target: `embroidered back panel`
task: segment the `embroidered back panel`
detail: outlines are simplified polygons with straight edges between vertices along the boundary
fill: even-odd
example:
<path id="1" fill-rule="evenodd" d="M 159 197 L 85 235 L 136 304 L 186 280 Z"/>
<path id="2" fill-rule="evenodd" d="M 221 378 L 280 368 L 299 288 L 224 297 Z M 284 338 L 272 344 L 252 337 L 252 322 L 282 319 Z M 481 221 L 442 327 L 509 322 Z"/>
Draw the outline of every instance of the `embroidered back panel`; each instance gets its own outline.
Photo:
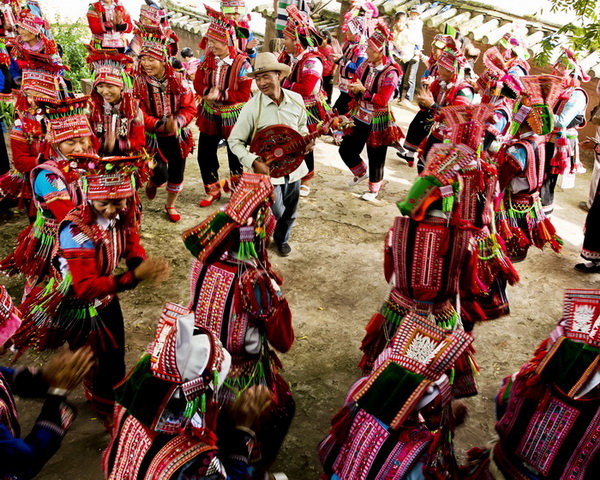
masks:
<path id="1" fill-rule="evenodd" d="M 115 462 L 110 473 L 107 480 L 130 480 L 137 477 L 141 465 L 145 456 L 150 449 L 153 441 L 156 435 L 148 429 L 143 426 L 138 420 L 129 415 L 123 423 L 122 427 L 118 432 L 119 443 L 115 457 Z"/>
<path id="2" fill-rule="evenodd" d="M 211 459 L 216 456 L 216 451 L 215 447 L 206 445 L 199 438 L 189 435 L 177 435 L 167 442 L 156 454 L 152 460 L 144 476 L 144 480 L 169 480 L 175 477 L 178 470 L 188 463 L 192 461 L 200 455 L 205 453 L 206 457 L 198 466 L 198 470 L 194 473 L 198 475 L 198 478 L 203 478 L 210 464 Z"/>
<path id="3" fill-rule="evenodd" d="M 465 230 L 458 230 L 452 227 L 448 227 L 445 219 L 430 217 L 421 222 L 415 222 L 407 217 L 396 217 L 392 238 L 392 247 L 396 284 L 396 288 L 405 296 L 420 301 L 440 301 L 455 295 L 458 290 L 459 273 L 463 266 L 465 261 L 471 234 Z"/>
<path id="4" fill-rule="evenodd" d="M 431 441 L 432 435 L 427 431 L 416 426 L 403 432 L 402 439 L 392 434 L 374 417 L 359 408 L 348 434 L 333 465 L 333 470 L 341 480 L 371 480 L 375 479 L 396 480 L 403 480 Z"/>
<path id="5" fill-rule="evenodd" d="M 209 265 L 203 265 L 199 274 L 191 303 L 195 316 L 195 324 L 206 328 L 219 337 L 224 346 L 233 356 L 244 352 L 245 338 L 247 327 L 247 317 L 242 311 L 235 308 L 237 283 L 238 266 L 219 262 Z"/>
<path id="6" fill-rule="evenodd" d="M 564 297 L 563 318 L 566 324 L 564 328 L 566 337 L 572 340 L 582 342 L 600 349 L 600 290 L 582 289 L 569 289 L 565 291 Z"/>

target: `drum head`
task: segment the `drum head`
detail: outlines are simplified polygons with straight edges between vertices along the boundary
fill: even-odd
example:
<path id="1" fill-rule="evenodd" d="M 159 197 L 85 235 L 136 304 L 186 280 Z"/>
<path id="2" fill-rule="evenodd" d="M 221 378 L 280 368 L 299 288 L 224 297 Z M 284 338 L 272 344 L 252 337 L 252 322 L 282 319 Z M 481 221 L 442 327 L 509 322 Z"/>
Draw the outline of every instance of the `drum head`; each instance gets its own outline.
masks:
<path id="1" fill-rule="evenodd" d="M 290 151 L 293 143 L 302 141 L 302 135 L 290 127 L 283 125 L 273 125 L 260 130 L 255 136 L 251 145 L 250 151 L 266 159 L 274 158 L 269 164 L 271 177 L 278 178 L 290 174 L 298 168 L 304 159 L 303 151 L 299 152 L 294 152 Z"/>

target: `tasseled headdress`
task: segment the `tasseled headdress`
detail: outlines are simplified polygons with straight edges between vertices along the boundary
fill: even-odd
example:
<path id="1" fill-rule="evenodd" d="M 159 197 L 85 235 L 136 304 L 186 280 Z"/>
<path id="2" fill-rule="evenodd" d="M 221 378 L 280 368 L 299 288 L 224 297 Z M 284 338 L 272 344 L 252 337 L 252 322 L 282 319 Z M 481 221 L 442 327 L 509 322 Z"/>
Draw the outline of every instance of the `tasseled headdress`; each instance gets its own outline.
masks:
<path id="1" fill-rule="evenodd" d="M 57 102 L 43 100 L 38 102 L 39 105 L 46 118 L 47 134 L 47 140 L 50 145 L 57 145 L 66 140 L 81 137 L 92 137 L 92 132 L 88 118 L 89 97 L 85 96 L 86 97 L 72 98 Z"/>
<path id="2" fill-rule="evenodd" d="M 589 82 L 592 78 L 586 74 L 580 64 L 579 64 L 574 52 L 569 49 L 565 49 L 563 54 L 559 58 L 555 65 L 555 73 L 556 71 L 556 66 L 560 64 L 566 67 L 564 71 L 564 76 L 572 76 L 576 79 L 585 82 Z"/>
<path id="3" fill-rule="evenodd" d="M 211 331 L 195 326 L 193 312 L 177 304 L 167 303 L 161 313 L 154 339 L 148 347 L 146 352 L 125 380 L 115 390 L 116 401 L 134 417 L 149 429 L 168 435 L 177 435 L 185 432 L 190 433 L 190 421 L 194 416 L 194 434 L 198 436 L 203 435 L 214 438 L 210 432 L 215 430 L 218 405 L 215 393 L 225 380 L 231 364 L 231 357 Z"/>
<path id="4" fill-rule="evenodd" d="M 316 47 L 322 44 L 323 40 L 319 34 L 311 19 L 306 12 L 301 11 L 294 5 L 289 5 L 286 9 L 288 14 L 287 23 L 283 31 L 283 36 L 295 40 L 296 48 L 296 55 L 300 53 L 307 47 Z"/>
<path id="5" fill-rule="evenodd" d="M 539 135 L 545 135 L 551 132 L 554 128 L 554 115 L 553 111 L 564 88 L 564 83 L 562 78 L 552 75 L 537 75 L 533 76 L 523 76 L 519 78 L 523 85 L 523 94 L 528 96 L 531 110 L 525 118 L 534 132 Z"/>
<path id="6" fill-rule="evenodd" d="M 87 193 L 86 198 L 92 200 L 119 199 L 133 197 L 136 190 L 136 184 L 144 183 L 147 179 L 150 171 L 148 158 L 144 156 L 114 156 L 102 157 L 94 154 L 69 155 L 69 159 L 85 166 L 85 171 L 84 175 Z"/>

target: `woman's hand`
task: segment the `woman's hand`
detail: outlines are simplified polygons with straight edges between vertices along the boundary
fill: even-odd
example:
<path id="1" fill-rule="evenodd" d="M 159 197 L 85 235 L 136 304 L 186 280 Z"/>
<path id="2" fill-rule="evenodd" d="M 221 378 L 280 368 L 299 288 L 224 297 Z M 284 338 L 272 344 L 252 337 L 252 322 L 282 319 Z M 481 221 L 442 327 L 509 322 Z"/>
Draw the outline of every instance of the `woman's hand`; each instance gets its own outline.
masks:
<path id="1" fill-rule="evenodd" d="M 431 108 L 435 103 L 433 95 L 428 88 L 420 88 L 416 95 L 415 99 L 419 107 L 426 108 Z"/>
<path id="2" fill-rule="evenodd" d="M 84 378 L 88 373 L 94 364 L 94 356 L 90 346 L 85 346 L 73 352 L 68 350 L 64 350 L 52 356 L 42 369 L 42 376 L 50 388 L 55 388 L 69 391 L 75 388 Z"/>
<path id="3" fill-rule="evenodd" d="M 166 280 L 169 276 L 170 272 L 170 266 L 166 259 L 162 258 L 148 258 L 142 262 L 139 266 L 134 269 L 134 275 L 136 279 L 140 281 L 149 280 L 158 282 Z"/>
<path id="4" fill-rule="evenodd" d="M 235 401 L 231 408 L 231 416 L 236 426 L 248 428 L 255 430 L 258 425 L 260 417 L 266 412 L 273 402 L 273 394 L 265 385 L 257 385 L 251 387 L 244 391 L 240 397 Z"/>

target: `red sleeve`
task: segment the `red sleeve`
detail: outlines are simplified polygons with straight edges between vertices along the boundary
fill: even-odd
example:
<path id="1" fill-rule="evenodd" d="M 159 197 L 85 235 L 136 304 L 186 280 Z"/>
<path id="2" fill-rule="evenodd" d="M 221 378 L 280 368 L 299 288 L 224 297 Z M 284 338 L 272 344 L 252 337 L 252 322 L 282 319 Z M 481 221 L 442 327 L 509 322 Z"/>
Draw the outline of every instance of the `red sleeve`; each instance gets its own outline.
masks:
<path id="1" fill-rule="evenodd" d="M 34 144 L 27 143 L 20 130 L 12 130 L 10 136 L 10 141 L 13 163 L 15 169 L 22 173 L 28 173 L 39 163 L 38 160 L 39 154 L 36 150 Z"/>
<path id="2" fill-rule="evenodd" d="M 140 282 L 134 276 L 133 270 L 117 275 L 99 275 L 100 269 L 97 262 L 95 248 L 62 248 L 62 254 L 67 261 L 72 278 L 72 285 L 77 297 L 86 300 L 91 300 L 133 288 Z M 127 245 L 125 253 L 134 257 L 145 258 L 145 252 L 139 243 L 139 234 L 135 228 L 134 234 L 127 237 Z M 60 237 L 61 247 L 66 237 L 75 235 L 78 231 L 73 224 L 68 224 L 61 232 Z"/>
<path id="3" fill-rule="evenodd" d="M 129 147 L 131 152 L 138 152 L 145 148 L 146 144 L 146 138 L 143 114 L 141 108 L 136 118 L 132 121 L 130 130 L 129 135 Z"/>
<path id="4" fill-rule="evenodd" d="M 186 88 L 185 92 L 181 94 L 180 107 L 177 113 L 177 117 L 179 124 L 180 128 L 186 127 L 195 117 L 197 112 L 197 108 L 194 93 L 188 88 Z"/>
<path id="5" fill-rule="evenodd" d="M 302 74 L 300 77 L 300 81 L 292 83 L 290 90 L 298 93 L 304 97 L 311 95 L 317 83 L 321 79 L 318 75 L 312 74 Z"/>
<path id="6" fill-rule="evenodd" d="M 202 97 L 208 93 L 208 85 L 206 80 L 206 76 L 207 70 L 199 66 L 194 77 L 193 84 L 196 94 Z"/>
<path id="7" fill-rule="evenodd" d="M 106 31 L 104 24 L 102 20 L 102 14 L 96 10 L 93 3 L 87 13 L 87 18 L 89 27 L 92 33 L 98 35 L 104 34 Z"/>
<path id="8" fill-rule="evenodd" d="M 127 26 L 127 28 L 121 33 L 131 33 L 133 29 L 133 25 L 129 14 L 126 9 L 122 6 L 118 6 L 119 10 L 121 14 L 121 18 L 122 24 L 128 25 Z"/>
<path id="9" fill-rule="evenodd" d="M 126 242 L 126 248 L 123 254 L 126 261 L 136 258 L 145 259 L 147 255 L 145 249 L 141 244 L 140 239 L 139 228 L 130 228 L 127 235 Z"/>
<path id="10" fill-rule="evenodd" d="M 378 107 L 385 107 L 391 100 L 399 80 L 398 73 L 396 70 L 391 70 L 387 75 L 382 86 L 370 99 L 373 104 Z"/>
<path id="11" fill-rule="evenodd" d="M 239 78 L 238 83 L 238 90 L 225 89 L 224 99 L 228 102 L 232 104 L 237 103 L 242 103 L 246 102 L 250 99 L 251 95 L 251 91 L 252 79 L 248 77 L 244 76 Z"/>

